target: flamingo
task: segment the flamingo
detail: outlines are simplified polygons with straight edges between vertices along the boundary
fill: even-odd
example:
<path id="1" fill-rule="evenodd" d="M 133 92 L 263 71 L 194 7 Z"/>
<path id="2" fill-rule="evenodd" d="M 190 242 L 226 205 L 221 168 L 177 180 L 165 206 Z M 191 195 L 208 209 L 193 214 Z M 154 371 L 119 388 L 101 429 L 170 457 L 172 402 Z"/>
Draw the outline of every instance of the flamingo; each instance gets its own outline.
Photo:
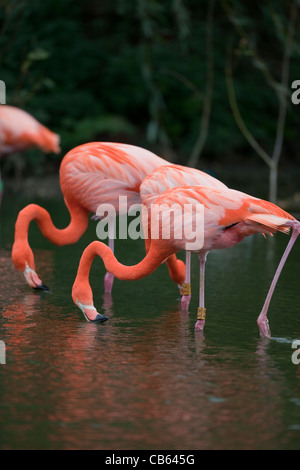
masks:
<path id="1" fill-rule="evenodd" d="M 28 285 L 36 289 L 48 289 L 38 276 L 35 270 L 34 256 L 28 242 L 28 233 L 30 222 L 35 220 L 44 236 L 53 243 L 60 246 L 75 243 L 87 229 L 89 212 L 97 213 L 97 209 L 100 203 L 112 204 L 119 213 L 119 196 L 126 196 L 128 205 L 140 203 L 139 187 L 144 178 L 156 168 L 169 163 L 146 149 L 126 144 L 102 142 L 93 142 L 78 146 L 66 154 L 62 161 L 60 168 L 60 185 L 71 219 L 69 225 L 63 229 L 57 229 L 54 225 L 48 212 L 43 208 L 35 204 L 31 204 L 21 210 L 18 215 L 15 227 L 15 239 L 12 251 L 12 259 L 16 268 L 23 272 Z M 173 255 L 167 262 L 171 278 L 178 283 L 183 279 L 185 268 L 184 263 Z M 110 293 L 114 276 L 108 271 L 105 276 L 105 291 Z M 113 251 L 113 237 L 109 241 L 109 246 Z"/>
<path id="2" fill-rule="evenodd" d="M 228 189 L 226 185 L 217 179 L 200 170 L 180 165 L 166 165 L 156 169 L 148 176 L 144 179 L 140 187 L 140 194 L 142 202 L 147 208 L 149 211 L 151 206 L 156 200 L 159 195 L 167 190 L 175 187 L 190 186 L 196 185 L 202 187 L 206 187 L 217 188 L 225 190 Z M 187 250 L 186 253 L 186 269 L 184 282 L 179 286 L 182 297 L 181 298 L 181 305 L 183 310 L 187 310 L 190 302 L 191 296 L 190 270 L 191 268 L 191 251 Z"/>
<path id="3" fill-rule="evenodd" d="M 172 188 L 161 194 L 156 200 L 156 204 L 164 208 L 161 212 L 163 221 L 165 217 L 166 206 L 170 207 L 174 204 L 178 204 L 183 210 L 186 204 L 194 209 L 199 204 L 203 206 L 204 216 L 202 220 L 204 239 L 197 249 L 193 250 L 198 253 L 200 264 L 199 306 L 195 326 L 196 332 L 204 329 L 206 312 L 204 300 L 204 280 L 206 257 L 211 250 L 229 248 L 240 242 L 246 237 L 257 233 L 272 234 L 279 231 L 287 234 L 292 227 L 292 235 L 276 271 L 263 307 L 257 321 L 261 336 L 270 338 L 271 334 L 267 316 L 269 306 L 277 281 L 290 251 L 300 232 L 300 222 L 277 206 L 269 202 L 232 189 L 223 190 L 214 188 L 205 188 L 197 186 Z M 150 248 L 143 260 L 134 266 L 126 266 L 118 262 L 111 250 L 103 243 L 95 241 L 86 247 L 82 255 L 72 290 L 72 298 L 76 306 L 85 305 L 86 318 L 93 319 L 97 312 L 93 304 L 93 296 L 89 280 L 89 273 L 91 265 L 96 255 L 100 256 L 108 269 L 121 280 L 136 280 L 144 277 L 151 273 L 171 255 L 185 248 L 195 222 L 194 217 L 184 218 L 184 236 L 175 238 L 176 228 L 183 225 L 182 212 L 179 216 L 173 218 L 173 232 L 170 232 L 170 239 L 159 238 L 151 240 Z"/>
<path id="4" fill-rule="evenodd" d="M 25 111 L 15 107 L 7 105 L 0 105 L 0 158 L 15 152 L 26 150 L 30 148 L 37 147 L 47 153 L 51 152 L 56 153 L 60 153 L 59 140 L 60 140 L 59 136 L 37 121 L 35 118 Z M 0 174 L 0 202 L 1 204 L 2 192 L 1 172 Z"/>

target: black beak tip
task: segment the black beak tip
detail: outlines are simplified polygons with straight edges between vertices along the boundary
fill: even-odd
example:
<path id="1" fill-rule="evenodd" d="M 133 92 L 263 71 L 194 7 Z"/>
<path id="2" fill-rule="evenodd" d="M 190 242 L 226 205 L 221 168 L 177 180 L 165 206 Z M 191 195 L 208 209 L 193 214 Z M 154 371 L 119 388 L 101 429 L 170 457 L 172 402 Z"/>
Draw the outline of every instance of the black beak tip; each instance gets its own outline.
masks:
<path id="1" fill-rule="evenodd" d="M 50 289 L 43 283 L 39 284 L 41 285 L 37 285 L 32 289 L 36 290 L 49 291 Z"/>
<path id="2" fill-rule="evenodd" d="M 92 321 L 92 322 L 97 323 L 104 322 L 108 320 L 108 317 L 105 316 L 98 313 L 95 319 L 93 320 Z"/>

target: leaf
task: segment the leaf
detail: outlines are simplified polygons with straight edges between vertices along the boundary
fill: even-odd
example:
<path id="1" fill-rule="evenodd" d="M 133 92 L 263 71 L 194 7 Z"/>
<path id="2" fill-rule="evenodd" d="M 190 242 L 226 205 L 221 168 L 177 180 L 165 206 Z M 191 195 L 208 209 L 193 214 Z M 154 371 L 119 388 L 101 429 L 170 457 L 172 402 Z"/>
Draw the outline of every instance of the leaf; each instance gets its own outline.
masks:
<path id="1" fill-rule="evenodd" d="M 31 61 L 44 60 L 48 59 L 49 55 L 50 56 L 49 52 L 44 49 L 40 48 L 38 48 L 33 51 L 29 52 L 27 56 L 27 60 Z"/>

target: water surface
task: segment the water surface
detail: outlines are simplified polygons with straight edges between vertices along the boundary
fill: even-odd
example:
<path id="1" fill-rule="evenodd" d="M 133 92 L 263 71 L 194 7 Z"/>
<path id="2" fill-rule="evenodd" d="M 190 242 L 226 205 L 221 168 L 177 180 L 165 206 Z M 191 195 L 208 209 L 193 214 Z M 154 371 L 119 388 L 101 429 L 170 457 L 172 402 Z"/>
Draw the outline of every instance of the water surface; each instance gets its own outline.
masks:
<path id="1" fill-rule="evenodd" d="M 194 332 L 198 297 L 198 258 L 193 256 L 192 275 L 193 297 L 188 314 L 181 312 L 177 288 L 168 277 L 166 266 L 162 266 L 147 278 L 134 282 L 115 281 L 111 298 L 103 295 L 104 268 L 100 259 L 95 260 L 91 273 L 95 305 L 110 318 L 105 324 L 89 324 L 72 302 L 71 290 L 81 252 L 88 243 L 97 237 L 93 220 L 86 234 L 76 245 L 58 248 L 45 241 L 33 223 L 30 232 L 30 242 L 35 254 L 38 273 L 51 290 L 48 294 L 31 291 L 25 284 L 23 276 L 12 267 L 10 256 L 15 219 L 24 202 L 5 199 L 1 214 L 0 276 L 0 339 L 6 343 L 6 364 L 0 365 L 0 449 L 176 449 L 300 449 L 300 366 L 292 363 L 292 342 L 300 337 L 300 306 L 299 273 L 300 242 L 296 243 L 279 281 L 269 312 L 272 340 L 263 340 L 259 336 L 256 320 L 288 237 L 280 234 L 266 241 L 262 236 L 251 237 L 232 249 L 212 253 L 208 256 L 206 276 L 206 296 L 207 318 L 205 332 Z M 116 241 L 116 256 L 126 264 L 135 264 L 145 255 L 142 241 Z M 58 227 L 64 227 L 69 219 L 63 203 L 42 201 Z"/>

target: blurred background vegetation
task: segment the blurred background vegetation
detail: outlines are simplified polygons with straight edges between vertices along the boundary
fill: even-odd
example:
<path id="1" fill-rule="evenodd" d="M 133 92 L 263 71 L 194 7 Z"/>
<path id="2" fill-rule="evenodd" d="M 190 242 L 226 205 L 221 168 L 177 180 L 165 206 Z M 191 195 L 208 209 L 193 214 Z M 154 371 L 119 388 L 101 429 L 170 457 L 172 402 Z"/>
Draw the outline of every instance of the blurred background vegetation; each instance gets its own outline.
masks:
<path id="1" fill-rule="evenodd" d="M 0 0 L 0 79 L 6 83 L 6 103 L 25 109 L 61 137 L 62 154 L 58 155 L 45 155 L 34 149 L 22 157 L 2 159 L 1 165 L 5 176 L 12 179 L 19 173 L 25 179 L 35 177 L 42 181 L 51 174 L 57 176 L 60 162 L 66 152 L 77 145 L 90 141 L 118 141 L 143 146 L 172 162 L 197 167 L 210 172 L 233 187 L 265 198 L 298 200 L 300 165 L 298 130 L 300 125 L 300 107 L 291 102 L 292 82 L 300 78 L 300 44 L 298 0 L 255 0 L 247 3 L 240 0 L 84 0 Z M 273 181 L 278 181 L 278 193 L 270 194 L 270 174 Z"/>

